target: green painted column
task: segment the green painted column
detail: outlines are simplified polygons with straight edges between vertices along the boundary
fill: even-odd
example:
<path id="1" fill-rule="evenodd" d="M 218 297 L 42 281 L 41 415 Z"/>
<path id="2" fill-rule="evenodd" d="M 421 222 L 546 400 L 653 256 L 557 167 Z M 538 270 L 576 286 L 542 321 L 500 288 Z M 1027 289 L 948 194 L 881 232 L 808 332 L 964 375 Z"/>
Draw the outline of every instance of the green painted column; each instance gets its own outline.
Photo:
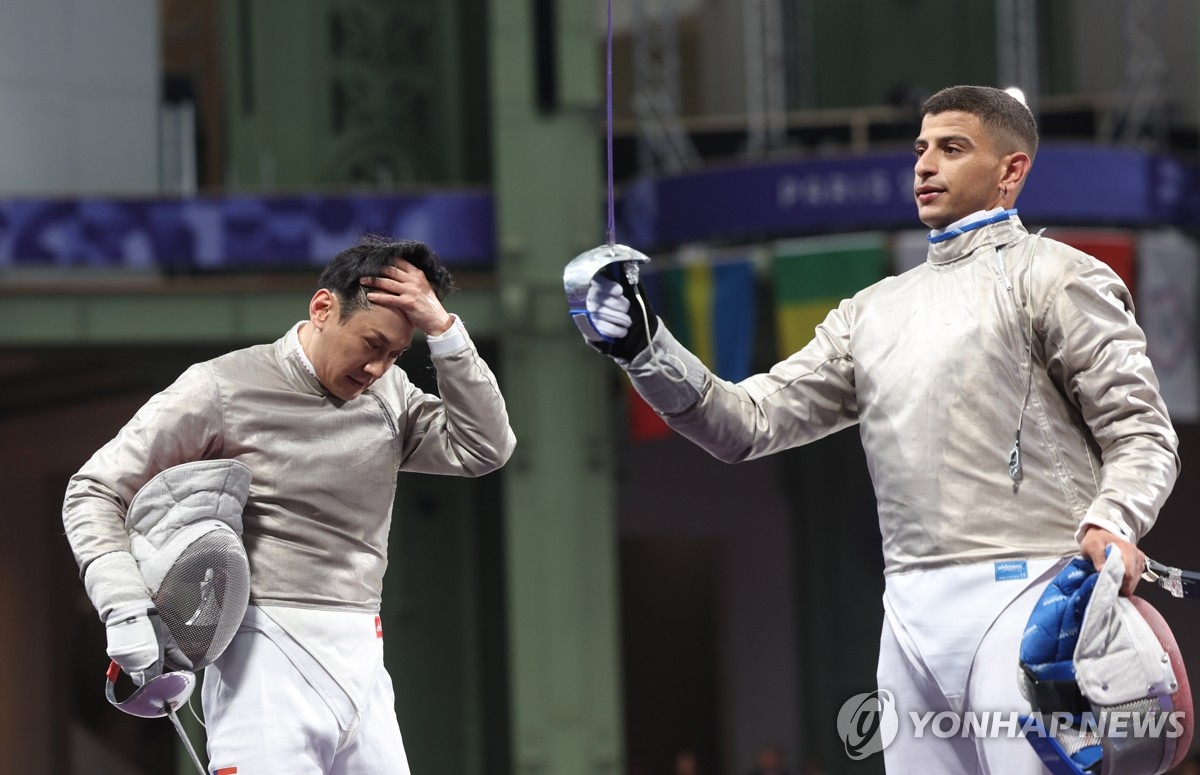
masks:
<path id="1" fill-rule="evenodd" d="M 561 273 L 568 260 L 603 241 L 603 160 L 598 107 L 602 105 L 595 3 L 512 0 L 492 4 L 490 16 L 493 182 L 500 263 L 502 382 L 519 445 L 504 474 L 512 751 L 513 772 L 564 775 L 615 772 L 623 768 L 619 668 L 613 451 L 615 367 L 587 348 L 567 316 Z M 552 9 L 553 63 L 558 106 L 542 111 L 537 101 L 535 9 Z"/>

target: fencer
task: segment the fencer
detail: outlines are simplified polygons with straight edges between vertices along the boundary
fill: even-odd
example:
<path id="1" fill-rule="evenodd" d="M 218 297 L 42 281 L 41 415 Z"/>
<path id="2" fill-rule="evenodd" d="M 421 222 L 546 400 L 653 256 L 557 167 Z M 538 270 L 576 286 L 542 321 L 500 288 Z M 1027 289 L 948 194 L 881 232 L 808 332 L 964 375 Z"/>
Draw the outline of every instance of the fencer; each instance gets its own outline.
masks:
<path id="1" fill-rule="evenodd" d="M 735 384 L 716 377 L 655 318 L 637 284 L 600 272 L 589 290 L 590 344 L 616 360 L 648 403 L 677 431 L 725 462 L 738 462 L 810 442 L 857 423 L 875 489 L 885 565 L 884 617 L 877 673 L 878 686 L 894 693 L 902 727 L 884 755 L 888 772 L 1041 774 L 1043 764 L 1020 738 L 917 736 L 908 712 L 1029 711 L 1016 679 L 1019 638 L 1042 590 L 1072 556 L 1080 553 L 1100 568 L 1108 545 L 1120 548 L 1126 565 L 1124 593 L 1133 591 L 1145 558 L 1135 545 L 1151 528 L 1178 475 L 1177 438 L 1165 408 L 1128 289 L 1107 265 L 1066 245 L 1026 231 L 1014 206 L 1037 155 L 1036 121 L 1025 105 L 998 88 L 960 86 L 943 89 L 924 103 L 915 157 L 912 191 L 920 220 L 930 228 L 926 263 L 844 299 L 817 328 L 810 344 L 769 370 Z"/>
<path id="2" fill-rule="evenodd" d="M 142 679 L 162 657 L 157 612 L 133 562 L 129 535 L 123 526 L 127 506 L 142 486 L 161 472 L 189 461 L 231 459 L 253 473 L 241 518 L 250 574 L 249 604 L 239 629 L 221 656 L 205 669 L 202 690 L 210 769 L 241 774 L 359 775 L 409 772 L 383 653 L 379 609 L 397 475 L 408 471 L 478 477 L 504 465 L 516 445 L 499 387 L 460 319 L 442 305 L 454 282 L 433 251 L 421 242 L 366 238 L 335 256 L 324 269 L 305 317 L 274 343 L 244 348 L 188 368 L 172 385 L 156 395 L 69 480 L 62 517 L 86 586 L 107 625 L 110 655 L 130 674 Z M 418 331 L 424 332 L 437 374 L 439 396 L 417 389 L 396 362 Z"/>

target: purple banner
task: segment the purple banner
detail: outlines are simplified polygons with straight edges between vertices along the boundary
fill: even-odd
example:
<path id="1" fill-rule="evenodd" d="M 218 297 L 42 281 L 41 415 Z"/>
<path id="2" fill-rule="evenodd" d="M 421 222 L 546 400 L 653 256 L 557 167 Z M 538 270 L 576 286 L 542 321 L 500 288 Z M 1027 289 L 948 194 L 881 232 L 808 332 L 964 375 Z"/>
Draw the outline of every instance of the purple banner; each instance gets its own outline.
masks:
<path id="1" fill-rule="evenodd" d="M 320 267 L 363 234 L 372 233 L 425 241 L 451 266 L 489 265 L 494 261 L 492 200 L 489 192 L 481 191 L 388 196 L 203 197 L 183 200 L 87 199 L 0 200 L 0 269 L 16 267 L 84 267 L 161 268 L 175 271 L 273 269 Z"/>
<path id="2" fill-rule="evenodd" d="M 865 229 L 921 228 L 912 195 L 914 161 L 911 153 L 890 153 L 856 157 L 713 169 L 667 178 L 639 181 L 628 186 L 622 201 L 619 240 L 643 249 L 664 248 L 688 242 L 748 241 L 789 235 Z M 1039 152 L 1031 177 L 1017 205 L 1026 224 L 1149 225 L 1184 220 L 1195 196 L 1194 176 L 1176 161 L 1136 150 L 1104 149 L 1082 146 L 1050 146 Z"/>
<path id="3" fill-rule="evenodd" d="M 184 199 L 83 199 L 0 200 L 0 270 L 16 267 L 83 267 L 159 268 L 171 271 L 225 271 L 319 267 L 366 232 L 427 241 L 450 266 L 490 266 L 495 262 L 492 194 L 483 190 L 386 196 L 239 196 Z M 663 249 L 689 242 L 722 243 L 841 231 L 920 228 L 912 198 L 912 154 L 896 153 L 719 168 L 629 184 L 620 202 L 619 241 L 646 250 Z M 1050 146 L 1040 152 L 1028 185 L 1016 205 L 1027 225 L 1103 225 L 1138 226 L 1194 223 L 1200 210 L 1200 191 L 1195 170 L 1171 159 L 1131 149 L 1101 149 L 1085 146 Z"/>

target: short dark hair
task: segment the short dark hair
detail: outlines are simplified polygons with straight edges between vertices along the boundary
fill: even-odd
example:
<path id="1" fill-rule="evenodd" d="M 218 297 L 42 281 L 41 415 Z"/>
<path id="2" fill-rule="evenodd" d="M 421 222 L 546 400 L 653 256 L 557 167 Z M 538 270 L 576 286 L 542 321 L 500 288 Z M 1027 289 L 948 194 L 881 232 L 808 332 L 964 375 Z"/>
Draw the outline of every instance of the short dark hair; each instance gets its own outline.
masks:
<path id="1" fill-rule="evenodd" d="M 361 238 L 357 244 L 340 252 L 327 264 L 318 281 L 318 288 L 327 289 L 340 300 L 340 320 L 371 306 L 366 294 L 371 290 L 358 282 L 362 277 L 380 276 L 383 268 L 397 259 L 403 259 L 422 271 L 440 300 L 457 290 L 451 275 L 434 251 L 425 243 L 414 240 L 395 241 L 379 235 L 368 235 Z"/>
<path id="2" fill-rule="evenodd" d="M 983 127 L 999 145 L 1009 147 L 1003 152 L 1022 151 L 1028 154 L 1031 160 L 1036 156 L 1038 145 L 1038 131 L 1033 115 L 1027 106 L 1015 97 L 1003 90 L 993 87 L 961 85 L 941 89 L 922 103 L 921 116 L 934 115 L 950 111 L 961 111 L 978 117 Z"/>

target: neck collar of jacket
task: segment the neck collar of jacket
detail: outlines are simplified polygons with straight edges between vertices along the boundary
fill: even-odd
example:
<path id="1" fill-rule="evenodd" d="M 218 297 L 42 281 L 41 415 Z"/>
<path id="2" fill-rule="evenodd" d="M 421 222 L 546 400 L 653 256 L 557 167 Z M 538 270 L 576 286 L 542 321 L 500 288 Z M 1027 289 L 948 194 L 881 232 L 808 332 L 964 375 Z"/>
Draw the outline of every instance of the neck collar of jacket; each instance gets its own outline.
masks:
<path id="1" fill-rule="evenodd" d="M 284 337 L 277 341 L 275 348 L 276 354 L 289 381 L 301 392 L 313 395 L 324 395 L 328 393 L 304 361 L 298 335 L 299 328 L 305 321 L 300 321 L 290 329 Z"/>
<path id="2" fill-rule="evenodd" d="M 985 246 L 999 246 L 1009 244 L 1023 236 L 1026 232 L 1015 210 L 1007 210 L 1000 213 L 946 232 L 936 241 L 929 239 L 928 262 L 935 265 L 946 264 L 958 260 L 975 252 Z"/>

